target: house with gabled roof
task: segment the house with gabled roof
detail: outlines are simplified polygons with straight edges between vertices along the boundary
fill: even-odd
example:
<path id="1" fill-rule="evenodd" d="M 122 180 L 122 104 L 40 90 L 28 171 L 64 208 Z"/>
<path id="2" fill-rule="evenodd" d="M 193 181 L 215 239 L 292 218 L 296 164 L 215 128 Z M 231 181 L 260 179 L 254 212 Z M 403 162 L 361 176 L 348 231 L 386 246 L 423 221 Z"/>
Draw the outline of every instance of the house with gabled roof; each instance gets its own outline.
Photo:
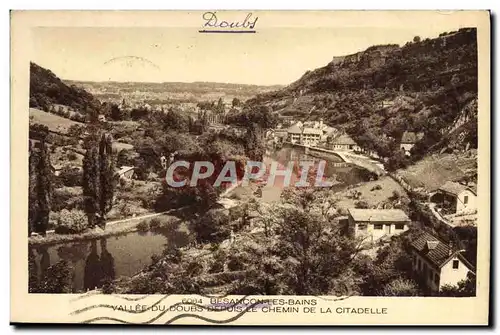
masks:
<path id="1" fill-rule="evenodd" d="M 335 150 L 344 150 L 346 151 L 351 150 L 358 151 L 361 149 L 360 148 L 357 144 L 348 134 L 344 133 L 335 138 L 331 141 L 331 148 Z"/>
<path id="2" fill-rule="evenodd" d="M 430 197 L 430 201 L 437 204 L 442 208 L 447 209 L 452 213 L 456 213 L 471 212 L 477 209 L 477 192 L 475 187 L 466 185 L 451 181 L 448 181 L 438 188 Z"/>
<path id="3" fill-rule="evenodd" d="M 462 251 L 456 249 L 450 244 L 444 242 L 437 237 L 427 232 L 423 231 L 411 244 L 412 256 L 412 267 L 415 277 L 431 291 L 435 293 L 440 291 L 444 285 L 450 285 L 455 286 L 461 281 L 466 279 L 469 272 L 475 273 L 475 267 L 463 256 Z"/>
<path id="4" fill-rule="evenodd" d="M 297 123 L 287 129 L 287 134 L 288 134 L 287 138 L 288 142 L 293 143 L 300 143 L 302 134 L 302 130 L 301 126 Z"/>
<path id="5" fill-rule="evenodd" d="M 369 242 L 374 242 L 383 237 L 388 237 L 396 235 L 408 230 L 411 221 L 404 211 L 400 209 L 366 209 L 350 208 L 348 211 L 348 217 L 349 229 L 354 232 L 354 237 L 363 237 L 369 239 Z"/>
<path id="6" fill-rule="evenodd" d="M 402 136 L 400 146 L 401 150 L 404 150 L 405 154 L 408 156 L 410 155 L 410 151 L 418 141 L 419 141 L 424 137 L 424 133 L 417 133 L 413 132 L 405 131 Z"/>
<path id="7" fill-rule="evenodd" d="M 120 168 L 115 171 L 115 178 L 117 179 L 121 179 L 128 180 L 132 179 L 134 175 L 134 171 L 135 167 L 133 166 L 121 166 Z"/>

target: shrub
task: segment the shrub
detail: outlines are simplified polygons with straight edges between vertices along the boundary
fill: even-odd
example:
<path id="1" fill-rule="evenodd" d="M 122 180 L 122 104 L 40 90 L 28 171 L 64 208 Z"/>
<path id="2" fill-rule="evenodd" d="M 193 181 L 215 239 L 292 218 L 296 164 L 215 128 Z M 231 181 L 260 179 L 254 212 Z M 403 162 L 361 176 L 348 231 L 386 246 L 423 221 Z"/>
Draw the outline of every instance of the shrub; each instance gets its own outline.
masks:
<path id="1" fill-rule="evenodd" d="M 87 217 L 84 211 L 75 209 L 69 210 L 63 209 L 59 214 L 57 225 L 55 232 L 59 234 L 74 234 L 83 232 L 87 227 L 88 223 L 87 221 Z"/>
<path id="2" fill-rule="evenodd" d="M 203 265 L 199 262 L 195 260 L 193 261 L 191 261 L 186 267 L 186 272 L 189 277 L 198 276 L 202 274 L 204 269 Z"/>
<path id="3" fill-rule="evenodd" d="M 369 208 L 369 204 L 365 201 L 361 200 L 362 201 L 356 201 L 355 204 L 355 208 L 364 209 L 365 209 Z"/>
<path id="4" fill-rule="evenodd" d="M 419 292 L 417 286 L 414 282 L 410 280 L 402 279 L 399 278 L 392 281 L 385 286 L 383 290 L 383 296 L 417 296 Z"/>
<path id="5" fill-rule="evenodd" d="M 241 258 L 235 255 L 231 255 L 227 264 L 227 266 L 230 271 L 236 271 L 243 270 L 245 266 L 245 265 L 241 259 Z"/>
<path id="6" fill-rule="evenodd" d="M 225 212 L 215 210 L 211 210 L 194 222 L 194 231 L 196 234 L 198 242 L 214 242 L 219 243 L 226 239 L 230 237 L 229 216 L 224 213 Z"/>
<path id="7" fill-rule="evenodd" d="M 72 268 L 69 262 L 64 260 L 61 260 L 47 269 L 41 281 L 39 286 L 36 288 L 36 292 L 41 293 L 72 293 Z"/>
<path id="8" fill-rule="evenodd" d="M 374 186 L 371 190 L 371 191 L 380 190 L 382 189 L 381 185 L 378 184 Z"/>
<path id="9" fill-rule="evenodd" d="M 142 232 L 145 232 L 150 230 L 150 221 L 146 220 L 142 220 L 137 226 L 137 229 Z"/>
<path id="10" fill-rule="evenodd" d="M 63 209 L 67 209 L 70 210 L 75 208 L 80 209 L 83 207 L 83 198 L 81 193 L 75 192 L 78 188 L 69 188 L 65 187 L 63 188 L 59 188 L 54 190 L 51 203 L 51 210 L 55 212 L 59 212 Z"/>
<path id="11" fill-rule="evenodd" d="M 63 168 L 62 169 L 59 175 L 59 178 L 64 186 L 72 187 L 76 186 L 80 186 L 82 182 L 82 172 L 77 168 L 67 167 L 67 166 Z M 75 154 L 75 158 L 76 160 L 76 156 Z M 69 158 L 69 153 L 68 156 Z"/>
<path id="12" fill-rule="evenodd" d="M 400 193 L 396 190 L 394 190 L 390 199 L 393 200 L 398 200 L 400 197 Z"/>
<path id="13" fill-rule="evenodd" d="M 225 264 L 223 260 L 217 259 L 216 259 L 210 268 L 209 273 L 219 273 L 224 271 L 224 266 Z"/>

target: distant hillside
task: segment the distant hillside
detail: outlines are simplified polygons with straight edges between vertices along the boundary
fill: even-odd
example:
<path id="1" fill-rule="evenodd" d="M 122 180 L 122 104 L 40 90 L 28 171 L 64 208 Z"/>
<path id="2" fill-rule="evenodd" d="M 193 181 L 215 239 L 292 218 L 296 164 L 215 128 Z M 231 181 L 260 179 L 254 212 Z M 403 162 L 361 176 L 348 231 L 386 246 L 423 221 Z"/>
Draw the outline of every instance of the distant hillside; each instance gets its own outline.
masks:
<path id="1" fill-rule="evenodd" d="M 51 71 L 31 62 L 30 65 L 30 97 L 29 106 L 32 108 L 48 109 L 50 105 L 66 105 L 83 114 L 90 110 L 96 111 L 100 108 L 100 103 L 94 96 L 83 89 L 73 85 L 69 86 L 66 84 L 53 73 Z"/>
<path id="2" fill-rule="evenodd" d="M 418 36 L 403 46 L 393 45 L 373 46 L 364 51 L 351 55 L 333 57 L 331 62 L 322 68 L 307 72 L 298 80 L 283 89 L 259 95 L 247 101 L 246 106 L 265 105 L 282 115 L 294 116 L 298 119 L 316 120 L 321 118 L 330 125 L 345 129 L 360 144 L 366 148 L 374 150 L 384 157 L 393 157 L 404 131 L 424 132 L 425 136 L 415 147 L 413 159 L 419 159 L 430 150 L 435 151 L 477 147 L 477 41 L 475 28 L 464 28 L 456 32 L 444 33 L 437 38 L 421 40 Z"/>
<path id="3" fill-rule="evenodd" d="M 133 100 L 135 95 L 142 100 L 148 103 L 161 103 L 170 101 L 195 102 L 201 100 L 210 100 L 210 98 L 217 100 L 220 96 L 225 96 L 230 98 L 235 97 L 245 100 L 259 94 L 283 88 L 280 86 L 264 86 L 240 84 L 208 82 L 194 82 L 190 83 L 176 82 L 151 83 L 143 82 L 99 82 L 77 81 L 67 81 L 67 82 L 86 89 L 97 97 L 104 101 L 124 98 Z"/>

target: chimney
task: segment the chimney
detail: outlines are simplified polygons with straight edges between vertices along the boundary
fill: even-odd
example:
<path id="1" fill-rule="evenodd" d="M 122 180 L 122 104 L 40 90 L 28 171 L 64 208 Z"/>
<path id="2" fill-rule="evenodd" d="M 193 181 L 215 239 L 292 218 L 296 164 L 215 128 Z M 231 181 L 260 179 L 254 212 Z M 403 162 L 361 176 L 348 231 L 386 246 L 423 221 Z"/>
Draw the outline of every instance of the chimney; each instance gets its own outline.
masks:
<path id="1" fill-rule="evenodd" d="M 448 253 L 450 257 L 453 253 L 453 243 L 450 239 L 449 244 L 449 251 Z"/>

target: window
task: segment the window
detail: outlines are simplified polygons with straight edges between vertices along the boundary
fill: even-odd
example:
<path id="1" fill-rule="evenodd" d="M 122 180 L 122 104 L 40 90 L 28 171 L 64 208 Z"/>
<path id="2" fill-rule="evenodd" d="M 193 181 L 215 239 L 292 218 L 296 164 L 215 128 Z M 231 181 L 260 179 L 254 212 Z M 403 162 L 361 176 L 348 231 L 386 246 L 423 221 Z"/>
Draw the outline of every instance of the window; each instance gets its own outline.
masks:
<path id="1" fill-rule="evenodd" d="M 365 224 L 358 224 L 358 230 L 365 230 L 367 229 L 367 225 Z"/>
<path id="2" fill-rule="evenodd" d="M 457 260 L 453 260 L 453 265 L 452 263 L 453 269 L 458 269 L 459 267 L 459 261 Z"/>
<path id="3" fill-rule="evenodd" d="M 468 204 L 468 196 L 464 196 L 464 203 L 465 205 Z"/>
<path id="4" fill-rule="evenodd" d="M 421 269 L 422 266 L 421 261 L 422 260 L 418 259 L 417 264 L 417 268 L 420 269 Z"/>
<path id="5" fill-rule="evenodd" d="M 434 279 L 434 275 L 433 271 L 430 270 L 429 273 L 429 280 L 433 281 L 432 280 Z"/>
<path id="6" fill-rule="evenodd" d="M 434 278 L 434 283 L 437 285 L 439 285 L 440 277 L 437 273 L 435 273 Z"/>
<path id="7" fill-rule="evenodd" d="M 396 224 L 395 227 L 396 230 L 403 230 L 404 228 L 404 224 Z"/>
<path id="8" fill-rule="evenodd" d="M 383 229 L 383 225 L 381 224 L 374 224 L 374 229 L 377 230 L 381 230 Z"/>

